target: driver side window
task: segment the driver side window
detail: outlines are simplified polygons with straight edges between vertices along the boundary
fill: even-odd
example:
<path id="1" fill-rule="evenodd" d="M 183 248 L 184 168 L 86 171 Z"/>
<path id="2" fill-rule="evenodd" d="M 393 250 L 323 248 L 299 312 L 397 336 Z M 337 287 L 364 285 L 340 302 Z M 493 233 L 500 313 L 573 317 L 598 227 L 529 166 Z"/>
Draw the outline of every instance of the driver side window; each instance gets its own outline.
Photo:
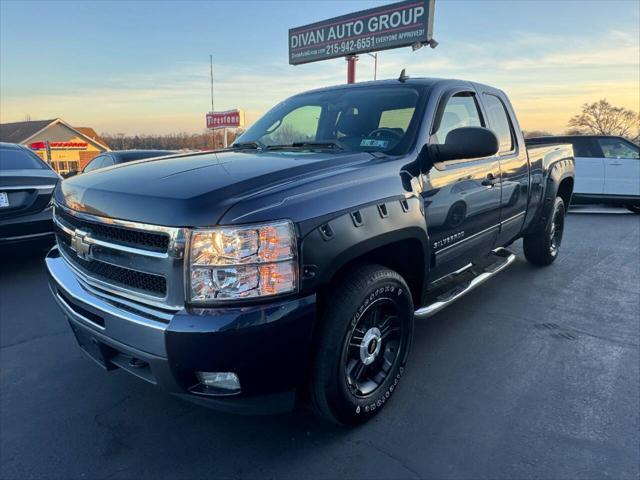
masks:
<path id="1" fill-rule="evenodd" d="M 463 92 L 454 95 L 448 99 L 438 126 L 432 137 L 432 143 L 441 144 L 445 142 L 447 134 L 454 129 L 464 127 L 479 126 L 483 126 L 482 118 L 474 94 Z"/>

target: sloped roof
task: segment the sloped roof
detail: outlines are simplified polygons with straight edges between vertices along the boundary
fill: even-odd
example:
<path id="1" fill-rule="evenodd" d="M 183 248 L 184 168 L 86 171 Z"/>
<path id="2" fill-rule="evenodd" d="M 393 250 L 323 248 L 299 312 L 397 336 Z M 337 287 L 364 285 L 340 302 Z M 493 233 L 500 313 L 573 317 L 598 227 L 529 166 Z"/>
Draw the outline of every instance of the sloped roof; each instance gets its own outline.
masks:
<path id="1" fill-rule="evenodd" d="M 94 129 L 90 127 L 73 127 L 73 128 L 81 133 L 86 136 L 98 142 L 103 145 L 108 147 L 108 145 L 106 141 L 96 133 Z"/>
<path id="2" fill-rule="evenodd" d="M 0 124 L 0 141 L 10 143 L 20 143 L 46 127 L 57 119 L 30 121 L 8 123 Z"/>
<path id="3" fill-rule="evenodd" d="M 106 144 L 97 134 L 94 130 L 88 127 L 81 127 L 81 129 L 74 128 L 59 118 L 50 120 L 30 121 L 0 124 L 0 142 L 15 143 L 23 143 L 45 128 L 55 124 L 59 124 L 73 131 L 90 142 L 108 151 L 112 150 Z M 85 133 L 89 129 L 92 135 Z"/>

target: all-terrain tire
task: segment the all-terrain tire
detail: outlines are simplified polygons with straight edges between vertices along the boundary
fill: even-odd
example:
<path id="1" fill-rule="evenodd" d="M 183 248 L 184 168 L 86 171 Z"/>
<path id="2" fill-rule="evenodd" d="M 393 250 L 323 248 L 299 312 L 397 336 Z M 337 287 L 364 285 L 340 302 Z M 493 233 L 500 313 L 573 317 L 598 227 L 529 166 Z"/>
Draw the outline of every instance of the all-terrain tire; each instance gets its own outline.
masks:
<path id="1" fill-rule="evenodd" d="M 310 389 L 312 401 L 318 413 L 333 422 L 344 425 L 353 425 L 362 423 L 373 417 L 385 406 L 396 389 L 404 372 L 413 334 L 414 316 L 414 307 L 410 290 L 405 281 L 397 272 L 378 265 L 365 265 L 357 269 L 332 287 L 317 331 Z"/>
<path id="2" fill-rule="evenodd" d="M 549 215 L 546 222 L 540 224 L 535 231 L 525 236 L 523 243 L 525 257 L 530 263 L 540 266 L 547 266 L 554 262 L 558 255 L 562 239 L 566 212 L 564 202 L 561 197 L 556 197 Z"/>

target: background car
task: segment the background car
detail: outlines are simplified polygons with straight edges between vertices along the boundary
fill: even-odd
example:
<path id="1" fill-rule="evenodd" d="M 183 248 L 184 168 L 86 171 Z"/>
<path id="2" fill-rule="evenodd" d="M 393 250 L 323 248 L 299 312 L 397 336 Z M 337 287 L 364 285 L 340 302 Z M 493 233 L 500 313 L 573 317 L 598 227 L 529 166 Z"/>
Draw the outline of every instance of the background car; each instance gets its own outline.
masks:
<path id="1" fill-rule="evenodd" d="M 640 147 L 621 137 L 614 136 L 586 135 L 584 136 L 567 136 L 539 137 L 527 139 L 527 145 L 536 145 L 554 143 L 572 143 L 575 152 L 576 182 L 573 197 L 573 203 L 600 203 L 626 207 L 634 213 L 640 213 Z"/>
<path id="2" fill-rule="evenodd" d="M 48 237 L 53 238 L 53 231 L 51 197 L 55 187 L 60 180 L 59 176 L 38 156 L 27 148 L 16 144 L 0 143 L 0 244 L 4 244 L 36 240 Z"/>
<path id="3" fill-rule="evenodd" d="M 171 155 L 177 153 L 176 151 L 166 150 L 124 150 L 120 151 L 112 151 L 101 154 L 92 159 L 84 168 L 81 172 L 73 171 L 64 176 L 67 178 L 76 175 L 79 173 L 86 173 L 103 168 L 142 159 Z"/>

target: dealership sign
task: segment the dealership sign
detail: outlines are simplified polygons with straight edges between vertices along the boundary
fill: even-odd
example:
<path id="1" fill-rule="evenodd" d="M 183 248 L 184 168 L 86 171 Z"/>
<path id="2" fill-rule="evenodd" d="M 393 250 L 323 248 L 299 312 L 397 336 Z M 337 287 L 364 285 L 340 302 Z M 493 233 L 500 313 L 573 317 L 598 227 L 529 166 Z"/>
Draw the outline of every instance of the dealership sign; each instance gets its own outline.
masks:
<path id="1" fill-rule="evenodd" d="M 222 128 L 236 128 L 244 126 L 244 111 L 237 109 L 231 110 L 220 112 L 210 112 L 206 114 L 206 120 L 207 128 L 211 129 Z"/>
<path id="2" fill-rule="evenodd" d="M 69 150 L 73 149 L 78 150 L 84 150 L 88 148 L 88 143 L 84 142 L 48 142 L 50 149 L 59 150 Z M 32 150 L 47 150 L 47 142 L 34 142 L 29 145 Z"/>
<path id="3" fill-rule="evenodd" d="M 294 65 L 367 52 L 383 50 L 431 42 L 432 38 L 434 8 L 435 0 L 410 0 L 370 9 L 295 28 L 289 30 L 289 63 Z"/>

